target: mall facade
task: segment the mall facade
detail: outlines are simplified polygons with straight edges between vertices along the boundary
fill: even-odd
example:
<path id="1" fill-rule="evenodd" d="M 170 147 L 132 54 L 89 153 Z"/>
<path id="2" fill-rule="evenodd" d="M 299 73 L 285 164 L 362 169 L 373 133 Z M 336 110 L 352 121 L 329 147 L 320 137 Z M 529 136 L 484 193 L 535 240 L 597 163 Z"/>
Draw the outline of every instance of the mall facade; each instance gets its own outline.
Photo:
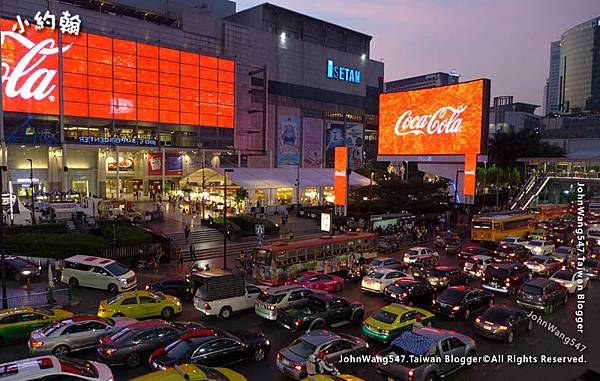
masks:
<path id="1" fill-rule="evenodd" d="M 152 2 L 155 9 L 139 9 L 126 0 L 105 4 L 100 1 L 29 1 L 5 0 L 2 5 L 2 59 L 3 91 L 1 136 L 4 189 L 25 197 L 32 182 L 35 191 L 68 190 L 109 198 L 131 198 L 192 189 L 195 194 L 218 191 L 223 181 L 223 168 L 234 168 L 230 180 L 235 183 L 236 173 L 251 168 L 253 176 L 261 178 L 260 168 L 285 170 L 287 181 L 279 181 L 274 188 L 249 189 L 250 202 L 274 203 L 322 203 L 333 174 L 333 147 L 344 145 L 350 146 L 352 168 L 375 159 L 378 96 L 383 86 L 383 64 L 370 59 L 370 36 L 266 3 L 237 13 L 233 2 L 225 0 L 210 1 L 200 8 L 185 0 Z M 61 28 L 59 20 L 65 11 L 80 18 L 79 30 Z M 312 181 L 303 182 L 305 173 Z M 24 19 L 30 23 L 21 28 Z"/>

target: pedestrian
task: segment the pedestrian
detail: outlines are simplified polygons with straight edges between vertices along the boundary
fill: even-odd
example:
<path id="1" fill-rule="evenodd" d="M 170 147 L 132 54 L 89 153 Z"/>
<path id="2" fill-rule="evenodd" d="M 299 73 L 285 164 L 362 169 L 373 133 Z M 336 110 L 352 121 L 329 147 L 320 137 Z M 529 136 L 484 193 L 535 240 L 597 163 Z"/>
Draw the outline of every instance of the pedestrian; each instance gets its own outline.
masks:
<path id="1" fill-rule="evenodd" d="M 289 234 L 290 241 L 293 241 L 294 235 L 293 231 L 291 230 L 290 229 Z"/>
<path id="2" fill-rule="evenodd" d="M 184 261 L 183 255 L 181 250 L 182 249 L 178 247 L 176 250 L 176 254 L 178 265 L 181 265 L 179 266 L 183 267 Z"/>
<path id="3" fill-rule="evenodd" d="M 422 319 L 420 315 L 417 315 L 416 319 L 415 317 L 415 323 L 412 324 L 412 331 L 414 332 L 421 328 L 423 328 Z"/>
<path id="4" fill-rule="evenodd" d="M 184 229 L 184 233 L 186 241 L 187 242 L 189 242 L 190 230 L 190 228 L 188 224 L 186 224 Z"/>
<path id="5" fill-rule="evenodd" d="M 192 244 L 190 244 L 189 248 L 191 257 L 193 262 L 197 261 L 196 260 L 196 254 L 194 249 L 194 245 Z"/>

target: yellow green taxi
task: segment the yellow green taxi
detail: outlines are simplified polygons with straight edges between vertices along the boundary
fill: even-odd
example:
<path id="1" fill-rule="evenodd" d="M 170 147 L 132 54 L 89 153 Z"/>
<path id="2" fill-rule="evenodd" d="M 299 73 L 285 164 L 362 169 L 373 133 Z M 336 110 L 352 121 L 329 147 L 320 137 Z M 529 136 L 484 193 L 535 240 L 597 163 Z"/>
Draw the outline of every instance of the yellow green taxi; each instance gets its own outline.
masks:
<path id="1" fill-rule="evenodd" d="M 138 290 L 121 293 L 109 299 L 103 300 L 99 303 L 98 316 L 103 318 L 116 317 L 127 317 L 139 319 L 153 317 L 161 317 L 165 319 L 169 319 L 174 315 L 182 312 L 182 304 L 179 298 L 158 292 Z"/>
<path id="2" fill-rule="evenodd" d="M 429 311 L 422 309 L 394 303 L 386 306 L 378 310 L 363 322 L 362 331 L 367 337 L 386 343 L 390 342 L 404 331 L 411 330 L 414 323 L 420 319 L 420 323 L 424 326 L 431 325 L 434 315 Z"/>
<path id="3" fill-rule="evenodd" d="M 242 375 L 232 370 L 225 368 L 212 368 L 203 366 L 188 364 L 181 364 L 167 369 L 154 372 L 128 380 L 131 381 L 247 381 L 247 379 Z"/>
<path id="4" fill-rule="evenodd" d="M 74 316 L 71 312 L 60 309 L 29 307 L 19 307 L 0 310 L 0 344 L 4 343 L 30 339 L 29 338 L 30 333 L 38 329 L 49 325 L 60 319 L 68 318 Z"/>
<path id="5" fill-rule="evenodd" d="M 543 229 L 538 229 L 528 234 L 528 238 L 529 240 L 538 239 L 544 239 L 548 237 L 549 233 L 547 230 Z"/>
<path id="6" fill-rule="evenodd" d="M 322 374 L 318 374 L 318 375 L 313 376 L 313 378 L 305 378 L 300 381 L 357 381 L 366 381 L 363 379 L 352 375 L 346 374 L 342 374 L 334 376 L 326 375 Z"/>

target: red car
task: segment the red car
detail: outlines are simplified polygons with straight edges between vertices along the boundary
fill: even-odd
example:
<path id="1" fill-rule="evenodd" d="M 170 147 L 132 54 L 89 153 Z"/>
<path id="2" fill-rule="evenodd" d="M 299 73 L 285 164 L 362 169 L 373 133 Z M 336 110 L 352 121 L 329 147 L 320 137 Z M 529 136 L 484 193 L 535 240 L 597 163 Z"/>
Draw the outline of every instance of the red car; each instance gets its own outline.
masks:
<path id="1" fill-rule="evenodd" d="M 314 289 L 326 291 L 342 291 L 344 284 L 344 280 L 340 277 L 334 275 L 326 274 L 315 274 L 312 276 L 303 277 L 302 281 L 297 281 L 297 285 L 298 284 L 310 289 Z"/>
<path id="2" fill-rule="evenodd" d="M 320 273 L 312 271 L 305 271 L 307 272 L 303 272 L 296 274 L 295 278 L 289 279 L 284 283 L 288 285 L 293 284 L 301 284 L 308 280 L 308 279 L 320 274 Z"/>

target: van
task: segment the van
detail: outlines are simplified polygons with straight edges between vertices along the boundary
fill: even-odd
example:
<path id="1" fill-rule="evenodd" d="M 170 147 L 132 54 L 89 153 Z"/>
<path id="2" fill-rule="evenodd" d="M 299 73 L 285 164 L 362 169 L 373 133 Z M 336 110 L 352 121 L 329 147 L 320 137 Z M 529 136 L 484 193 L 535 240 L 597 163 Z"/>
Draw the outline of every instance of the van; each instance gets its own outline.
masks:
<path id="1" fill-rule="evenodd" d="M 80 287 L 78 286 L 107 290 L 111 293 L 115 294 L 119 292 L 128 291 L 137 288 L 137 278 L 135 273 L 116 261 L 110 259 L 92 256 L 82 255 L 76 255 L 66 259 L 61 277 L 63 283 L 68 284 L 72 287 Z"/>
<path id="2" fill-rule="evenodd" d="M 313 293 L 314 291 L 298 285 L 285 285 L 281 286 L 271 287 L 263 291 L 257 298 L 255 305 L 255 311 L 257 315 L 269 320 L 276 320 L 278 309 L 288 307 L 294 307 L 306 301 L 307 296 Z"/>

